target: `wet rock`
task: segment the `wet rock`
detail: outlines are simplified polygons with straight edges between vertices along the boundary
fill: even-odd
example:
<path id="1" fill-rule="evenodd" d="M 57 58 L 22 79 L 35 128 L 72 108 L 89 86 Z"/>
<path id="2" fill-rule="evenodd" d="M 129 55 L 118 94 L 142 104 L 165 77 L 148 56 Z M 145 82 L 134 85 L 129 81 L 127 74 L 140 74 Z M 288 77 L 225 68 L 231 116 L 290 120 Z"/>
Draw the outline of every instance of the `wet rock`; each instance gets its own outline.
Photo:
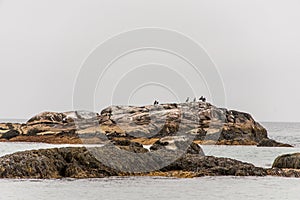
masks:
<path id="1" fill-rule="evenodd" d="M 266 170 L 262 168 L 256 167 L 252 164 L 247 163 L 232 159 L 228 158 L 219 158 L 211 156 L 201 156 L 193 154 L 186 154 L 184 156 L 165 168 L 161 169 L 161 171 L 174 171 L 180 170 L 192 172 L 196 172 L 198 176 L 266 176 L 267 174 Z"/>
<path id="2" fill-rule="evenodd" d="M 257 167 L 252 164 L 228 158 L 220 158 L 191 153 L 179 154 L 172 150 L 170 151 L 166 149 L 166 145 L 162 145 L 157 146 L 159 151 L 150 152 L 143 148 L 141 144 L 125 140 L 116 140 L 103 147 L 92 147 L 88 148 L 82 147 L 75 147 L 47 149 L 35 150 L 20 152 L 4 156 L 0 158 L 0 178 L 44 178 L 42 179 L 67 177 L 76 178 L 98 178 L 112 176 L 163 176 L 185 178 L 189 177 L 210 176 L 265 176 L 300 177 L 300 153 L 283 155 L 276 159 L 271 169 L 266 169 Z M 158 164 L 168 160 L 173 161 L 159 169 L 147 171 L 149 166 L 161 166 Z M 142 171 L 131 171 L 137 167 Z M 142 155 L 146 155 L 151 159 L 146 159 Z M 178 138 L 172 141 L 181 141 Z M 128 151 L 127 154 L 120 150 Z M 161 140 L 159 144 L 164 143 Z M 109 163 L 113 163 L 112 167 Z"/>
<path id="3" fill-rule="evenodd" d="M 287 177 L 291 177 L 300 178 L 300 170 L 296 169 L 286 169 L 282 168 L 284 169 L 276 168 L 270 168 L 272 169 L 267 169 L 267 174 L 270 176 Z"/>
<path id="4" fill-rule="evenodd" d="M 98 162 L 85 148 L 63 148 L 57 149 L 48 149 L 20 152 L 0 158 L 0 178 L 54 178 L 69 177 L 76 178 L 103 177 L 113 175 L 117 175 L 117 173 Z"/>
<path id="5" fill-rule="evenodd" d="M 264 139 L 260 141 L 257 146 L 260 147 L 293 147 L 292 145 L 281 143 L 276 141 L 272 139 Z"/>
<path id="6" fill-rule="evenodd" d="M 107 160 L 110 160 L 115 151 L 108 152 L 104 151 L 106 149 L 101 147 L 84 148 L 86 147 L 63 148 L 45 149 L 19 152 L 9 155 L 0 158 L 0 178 L 60 178 L 64 177 L 79 178 L 99 178 L 109 176 L 114 176 L 118 175 L 119 171 L 102 164 L 95 155 L 94 152 L 98 153 Z M 120 141 L 113 141 L 110 149 L 119 149 L 134 153 L 145 153 L 149 151 L 143 148 L 141 144 L 124 140 Z M 128 155 L 127 159 L 129 159 L 128 163 L 134 162 L 134 154 L 122 154 L 124 155 Z"/>
<path id="7" fill-rule="evenodd" d="M 187 177 L 190 173 L 190 177 L 201 176 L 223 176 L 227 175 L 238 176 L 263 176 L 267 175 L 266 169 L 255 167 L 254 165 L 227 158 L 218 158 L 210 156 L 202 156 L 198 154 L 188 154 L 184 155 L 167 166 L 152 172 L 145 171 L 137 172 L 124 171 L 119 169 L 129 169 L 133 165 L 140 165 L 141 169 L 150 165 L 156 165 L 152 161 L 162 162 L 169 157 L 158 157 L 154 156 L 151 162 L 145 162 L 136 154 L 123 154 L 117 157 L 123 162 L 113 164 L 123 164 L 123 166 L 114 166 L 119 168 L 117 171 L 114 167 L 110 167 L 102 163 L 103 159 L 110 162 L 112 161 L 112 154 L 104 149 L 95 147 L 87 149 L 83 147 L 69 147 L 67 148 L 34 150 L 14 153 L 14 154 L 4 156 L 0 158 L 0 178 L 60 178 L 64 177 L 79 178 L 98 178 L 110 176 L 129 176 L 138 175 L 163 174 L 167 176 L 171 175 L 179 177 Z M 96 159 L 98 153 L 102 159 Z M 170 156 L 172 154 L 165 154 Z"/>
<path id="8" fill-rule="evenodd" d="M 296 153 L 292 154 L 287 154 L 277 157 L 274 162 L 272 166 L 274 168 L 287 168 L 296 169 L 300 169 L 300 153 Z"/>

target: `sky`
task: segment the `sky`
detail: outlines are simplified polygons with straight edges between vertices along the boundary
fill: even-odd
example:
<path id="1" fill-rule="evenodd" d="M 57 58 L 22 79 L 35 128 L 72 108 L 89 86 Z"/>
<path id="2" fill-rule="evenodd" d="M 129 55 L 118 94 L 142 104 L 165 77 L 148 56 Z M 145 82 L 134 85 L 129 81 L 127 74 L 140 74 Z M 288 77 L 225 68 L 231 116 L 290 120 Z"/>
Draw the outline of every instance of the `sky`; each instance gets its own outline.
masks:
<path id="1" fill-rule="evenodd" d="M 111 104 L 152 104 L 156 98 L 161 102 L 185 101 L 186 97 L 205 96 L 219 107 L 225 107 L 251 113 L 257 121 L 300 122 L 298 117 L 300 97 L 298 90 L 300 83 L 300 25 L 300 2 L 296 0 L 190 0 L 183 1 L 171 0 L 124 0 L 120 1 L 112 0 L 0 0 L 0 67 L 1 71 L 0 86 L 1 91 L 0 118 L 26 119 L 42 111 L 66 111 L 74 109 L 74 92 L 83 67 L 95 50 L 110 38 L 124 32 L 151 27 L 169 30 L 188 37 L 204 49 L 204 59 L 210 58 L 217 72 L 216 79 L 207 84 L 206 77 L 197 77 L 186 63 L 175 56 L 162 52 L 148 50 L 134 53 L 119 60 L 107 72 L 100 81 L 100 74 L 91 72 L 91 76 L 98 77 L 98 82 L 92 87 L 85 88 L 94 92 L 94 111 L 98 111 Z M 221 81 L 225 91 L 211 91 Z M 224 97 L 224 101 L 213 101 Z M 140 66 L 137 70 L 133 70 L 135 66 Z M 134 37 L 130 42 L 136 42 Z M 179 43 L 174 39 L 174 45 Z"/>

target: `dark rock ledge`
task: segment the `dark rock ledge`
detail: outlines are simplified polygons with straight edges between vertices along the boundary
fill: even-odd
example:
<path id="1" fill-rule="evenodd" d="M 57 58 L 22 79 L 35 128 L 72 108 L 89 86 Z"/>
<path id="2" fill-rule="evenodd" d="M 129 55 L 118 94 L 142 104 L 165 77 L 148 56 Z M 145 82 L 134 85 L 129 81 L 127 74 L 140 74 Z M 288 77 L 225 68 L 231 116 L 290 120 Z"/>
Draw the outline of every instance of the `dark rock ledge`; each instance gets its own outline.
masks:
<path id="1" fill-rule="evenodd" d="M 134 165 L 143 168 L 153 164 L 145 161 L 136 156 L 136 153 L 141 154 L 149 152 L 138 143 L 131 142 L 127 140 L 113 141 L 113 147 L 133 153 L 119 158 L 127 162 L 121 166 L 116 167 L 123 170 L 117 170 L 101 163 L 91 152 L 96 152 L 105 160 L 110 160 L 115 156 L 113 151 L 109 153 L 103 151 L 102 147 L 95 147 L 87 149 L 84 147 L 77 147 L 59 148 L 35 150 L 20 152 L 4 156 L 0 158 L 0 178 L 33 178 L 37 179 L 62 178 L 68 177 L 73 178 L 98 178 L 114 176 L 159 176 L 188 178 L 204 176 L 264 176 L 271 175 L 273 176 L 300 177 L 300 172 L 296 170 L 288 170 L 276 168 L 276 166 L 281 166 L 286 167 L 287 160 L 280 159 L 275 162 L 272 169 L 267 169 L 256 167 L 252 164 L 243 162 L 237 160 L 226 158 L 219 158 L 211 156 L 204 156 L 201 149 L 195 148 L 193 142 L 189 147 L 189 153 L 184 154 L 180 157 L 170 164 L 160 169 L 149 172 L 137 172 L 139 173 L 130 172 L 130 166 Z M 161 141 L 152 146 L 151 151 L 161 151 L 169 146 Z M 157 163 L 163 162 L 169 154 L 165 153 L 162 157 L 155 158 Z M 299 158 L 296 154 L 297 159 L 292 167 L 298 167 Z M 167 152 L 175 154 L 176 150 L 167 149 Z M 182 144 L 175 145 L 180 149 Z M 292 155 L 291 159 L 295 159 Z"/>
<path id="2" fill-rule="evenodd" d="M 272 139 L 269 139 L 268 138 L 261 140 L 258 144 L 257 146 L 260 147 L 293 147 L 292 145 L 278 142 Z"/>

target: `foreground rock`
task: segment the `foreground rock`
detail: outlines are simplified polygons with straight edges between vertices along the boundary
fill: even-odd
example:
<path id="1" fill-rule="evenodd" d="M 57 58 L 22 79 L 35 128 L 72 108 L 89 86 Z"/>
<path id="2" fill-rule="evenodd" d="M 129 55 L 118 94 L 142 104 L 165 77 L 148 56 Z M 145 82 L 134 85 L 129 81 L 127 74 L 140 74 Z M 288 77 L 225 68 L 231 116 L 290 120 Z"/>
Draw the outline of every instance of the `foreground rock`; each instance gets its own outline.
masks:
<path id="1" fill-rule="evenodd" d="M 113 170 L 108 168 L 100 163 L 84 148 L 63 148 L 59 149 L 55 149 L 37 150 L 21 152 L 6 156 L 0 158 L 0 178 L 41 178 L 45 179 L 52 178 L 60 178 L 65 177 L 80 178 L 99 177 L 114 176 L 118 174 Z"/>
<path id="2" fill-rule="evenodd" d="M 178 137 L 166 137 L 159 140 L 150 147 L 150 151 L 146 149 L 139 143 L 119 138 L 109 142 L 105 146 L 99 147 L 76 147 L 45 149 L 20 152 L 4 156 L 0 158 L 0 178 L 35 178 L 42 179 L 71 177 L 72 178 L 99 178 L 113 176 L 160 176 L 186 178 L 205 176 L 265 176 L 300 177 L 300 154 L 290 154 L 281 156 L 276 159 L 271 169 L 267 169 L 256 167 L 252 164 L 228 158 L 219 158 L 211 156 L 205 156 L 201 148 L 188 140 L 187 138 L 176 136 Z"/>
<path id="3" fill-rule="evenodd" d="M 100 114 L 91 112 L 81 111 L 59 113 L 51 112 L 45 112 L 37 115 L 28 120 L 25 124 L 16 124 L 8 123 L 0 124 L 0 141 L 24 141 L 37 142 L 60 143 L 102 143 L 115 138 L 119 138 L 151 144 L 160 139 L 167 136 L 186 136 L 191 137 L 200 144 L 242 145 L 256 145 L 268 139 L 267 133 L 266 129 L 253 119 L 250 114 L 217 107 L 205 102 L 194 102 L 190 103 L 153 105 L 137 107 L 131 106 L 112 106 L 102 110 Z"/>
<path id="4" fill-rule="evenodd" d="M 223 176 L 227 175 L 238 176 L 263 176 L 267 175 L 266 170 L 254 166 L 254 165 L 227 158 L 218 158 L 210 156 L 204 156 L 193 154 L 186 154 L 168 166 L 156 171 L 133 173 L 116 170 L 113 168 L 105 166 L 95 158 L 90 149 L 70 147 L 68 148 L 36 150 L 14 153 L 0 158 L 0 177 L 3 178 L 59 178 L 65 177 L 78 178 L 98 178 L 110 176 L 129 176 L 133 175 L 154 176 L 168 176 L 185 177 L 208 176 Z M 127 165 L 125 168 L 133 164 L 138 165 L 150 165 L 154 163 L 145 163 L 141 160 L 128 156 L 130 157 L 126 157 Z M 111 159 L 109 154 L 100 154 L 107 159 Z M 93 148 L 92 151 L 98 151 L 99 153 L 103 150 Z"/>

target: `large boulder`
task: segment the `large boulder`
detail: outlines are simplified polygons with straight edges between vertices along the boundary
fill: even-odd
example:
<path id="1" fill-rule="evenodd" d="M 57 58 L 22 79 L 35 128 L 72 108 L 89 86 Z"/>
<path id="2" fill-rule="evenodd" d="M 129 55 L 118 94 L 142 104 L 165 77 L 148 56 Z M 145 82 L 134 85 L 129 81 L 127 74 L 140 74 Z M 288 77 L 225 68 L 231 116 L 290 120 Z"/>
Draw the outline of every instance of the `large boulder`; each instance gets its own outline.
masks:
<path id="1" fill-rule="evenodd" d="M 296 153 L 292 154 L 288 154 L 282 155 L 276 158 L 272 166 L 274 168 L 285 168 L 296 169 L 300 169 L 300 153 Z"/>

